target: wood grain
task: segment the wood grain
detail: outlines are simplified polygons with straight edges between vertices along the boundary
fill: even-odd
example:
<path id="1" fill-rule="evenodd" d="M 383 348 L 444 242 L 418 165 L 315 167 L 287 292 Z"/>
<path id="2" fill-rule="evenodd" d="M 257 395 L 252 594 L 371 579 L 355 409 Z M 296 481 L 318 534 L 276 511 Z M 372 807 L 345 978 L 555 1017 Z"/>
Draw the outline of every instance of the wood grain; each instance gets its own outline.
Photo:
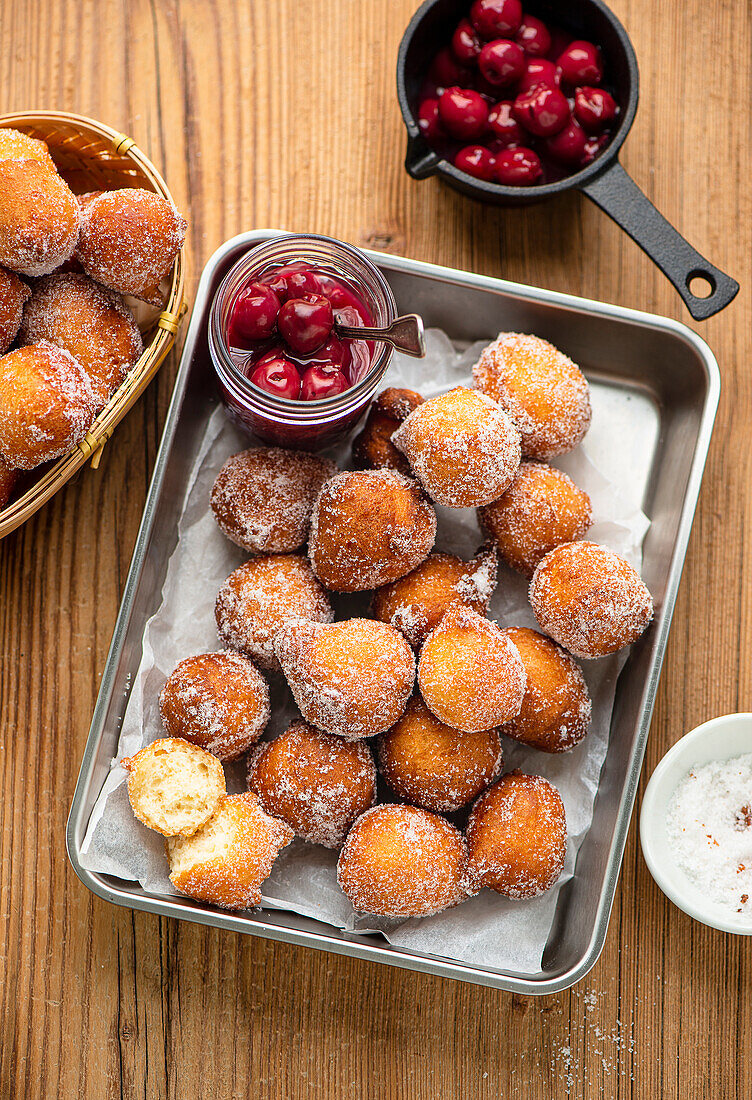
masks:
<path id="1" fill-rule="evenodd" d="M 752 1096 L 752 1064 L 747 1055 L 752 1013 L 752 960 L 747 943 L 693 924 L 662 897 L 647 873 L 632 826 L 605 952 L 579 987 L 553 998 L 524 998 L 120 910 L 91 897 L 68 866 L 64 848 L 65 822 L 176 368 L 176 354 L 117 432 L 97 472 L 86 470 L 28 525 L 0 545 L 0 739 L 2 787 L 0 1098 L 334 1098 L 649 1097 L 744 1100 Z M 403 137 L 393 84 L 396 47 L 415 0 L 35 0 L 5 0 L 0 7 L 0 39 L 4 47 L 2 110 L 63 109 L 96 116 L 131 134 L 156 161 L 190 220 L 191 286 L 214 247 L 239 230 L 264 226 L 324 232 L 383 249 L 688 319 L 671 286 L 634 245 L 592 205 L 574 195 L 525 211 L 495 211 L 460 198 L 431 180 L 417 185 L 402 171 Z M 751 324 L 752 190 L 749 185 L 752 11 L 737 0 L 614 0 L 642 63 L 641 107 L 622 159 L 649 196 L 699 250 L 743 282 L 737 302 L 701 328 L 721 363 L 724 391 L 648 745 L 645 774 L 682 732 L 712 715 L 752 707 L 752 588 L 747 582 L 752 541 Z"/>

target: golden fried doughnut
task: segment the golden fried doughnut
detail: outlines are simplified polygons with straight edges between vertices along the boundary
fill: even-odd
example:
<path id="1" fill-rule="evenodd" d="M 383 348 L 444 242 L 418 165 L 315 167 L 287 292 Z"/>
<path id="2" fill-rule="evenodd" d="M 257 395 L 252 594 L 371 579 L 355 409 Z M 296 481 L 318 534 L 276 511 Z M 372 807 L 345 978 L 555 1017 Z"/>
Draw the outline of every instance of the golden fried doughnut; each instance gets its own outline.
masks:
<path id="1" fill-rule="evenodd" d="M 90 428 L 96 412 L 96 404 L 87 373 L 69 353 L 45 342 L 11 351 L 0 359 L 0 455 L 9 466 L 21 469 L 32 469 L 41 463 L 63 456 L 78 443 Z"/>
<path id="2" fill-rule="evenodd" d="M 500 727 L 502 733 L 522 743 L 548 753 L 558 753 L 570 750 L 582 740 L 587 733 L 591 716 L 591 701 L 581 668 L 570 655 L 555 643 L 536 631 L 526 628 L 510 628 L 506 632 L 520 653 L 526 674 L 526 688 L 520 714 Z"/>
<path id="3" fill-rule="evenodd" d="M 225 462 L 214 483 L 211 494 L 211 507 L 220 529 L 233 542 L 252 553 L 283 553 L 300 549 L 307 539 L 314 502 L 324 482 L 336 472 L 336 465 L 328 459 L 307 453 L 274 448 L 253 448 L 232 456 Z"/>
<path id="4" fill-rule="evenodd" d="M 40 162 L 50 170 L 56 172 L 57 170 L 46 143 L 40 139 L 34 138 L 20 131 L 8 127 L 0 128 L 0 161 L 32 159 Z"/>
<path id="5" fill-rule="evenodd" d="M 0 355 L 4 355 L 13 343 L 20 329 L 23 312 L 24 304 L 31 294 L 29 287 L 14 273 L 0 267 Z"/>
<path id="6" fill-rule="evenodd" d="M 170 272 L 185 238 L 186 222 L 171 203 L 153 192 L 137 188 L 127 188 L 119 190 L 106 191 L 83 205 L 80 237 L 76 255 L 86 273 L 97 282 L 122 294 L 128 294 L 155 305 L 163 303 L 158 283 Z"/>
<path id="7" fill-rule="evenodd" d="M 442 723 L 428 709 L 417 694 L 411 700 L 404 714 L 392 728 L 378 737 L 377 748 L 379 770 L 394 792 L 408 801 L 431 811 L 446 812 L 457 810 L 481 793 L 499 773 L 502 763 L 501 740 L 497 729 L 473 733 L 461 732 Z"/>
<path id="8" fill-rule="evenodd" d="M 274 655 L 274 638 L 284 624 L 297 617 L 324 623 L 332 621 L 333 615 L 326 593 L 314 575 L 306 558 L 300 555 L 275 555 L 254 557 L 231 573 L 220 589 L 216 600 L 215 615 L 219 635 L 225 645 L 242 653 L 265 669 L 278 670 L 279 666 Z"/>
<path id="9" fill-rule="evenodd" d="M 609 549 L 588 541 L 565 543 L 551 551 L 541 560 L 532 577 L 529 593 L 532 609 L 543 632 L 577 656 L 588 659 L 606 656 L 637 640 L 652 620 L 653 599 L 639 575 L 628 562 Z"/>
<path id="10" fill-rule="evenodd" d="M 517 771 L 506 775 L 481 795 L 472 808 L 466 830 L 469 853 L 467 877 L 470 888 L 476 891 L 486 887 L 512 899 L 526 899 L 538 896 L 552 887 L 561 875 L 566 852 L 567 832 L 564 805 L 557 789 L 542 776 L 526 775 Z"/>
<path id="11" fill-rule="evenodd" d="M 264 810 L 285 822 L 304 840 L 330 848 L 340 848 L 355 818 L 374 804 L 376 792 L 376 771 L 371 750 L 364 741 L 348 742 L 297 720 L 282 734 L 272 741 L 259 745 L 251 756 L 248 773 L 249 786 L 258 796 Z"/>
<path id="12" fill-rule="evenodd" d="M 503 559 L 509 566 L 530 577 L 541 558 L 557 545 L 581 539 L 593 521 L 590 498 L 564 472 L 542 463 L 523 461 L 513 482 L 500 499 L 477 510 L 481 526 L 495 542 Z"/>
<path id="13" fill-rule="evenodd" d="M 128 772 L 127 791 L 134 815 L 148 827 L 166 836 L 190 836 L 211 818 L 225 794 L 225 777 L 221 763 L 211 754 L 185 740 L 177 738 L 162 738 L 151 743 L 130 758 L 121 759 L 121 766 Z"/>
<path id="14" fill-rule="evenodd" d="M 423 644 L 418 664 L 418 683 L 425 703 L 438 719 L 451 727 L 467 732 L 489 730 L 516 716 L 521 708 L 525 687 L 525 672 L 519 653 L 507 635 L 495 624 L 463 605 L 453 605 Z"/>
<path id="15" fill-rule="evenodd" d="M 265 728 L 270 715 L 269 694 L 267 683 L 251 662 L 236 652 L 227 651 L 202 654 L 182 660 L 167 679 L 159 698 L 160 713 L 165 729 L 170 736 L 182 738 L 204 749 L 223 761 L 237 758 L 259 739 Z"/>
<path id="16" fill-rule="evenodd" d="M 340 472 L 325 483 L 313 509 L 309 542 L 309 554 L 314 572 L 327 588 L 343 592 L 368 590 L 392 581 L 408 573 L 427 557 L 434 543 L 436 528 L 436 515 L 415 481 L 391 470 Z"/>
<path id="17" fill-rule="evenodd" d="M 142 338 L 134 317 L 117 294 L 97 285 L 84 274 L 66 273 L 47 276 L 36 285 L 30 300 L 25 306 L 20 336 L 22 344 L 32 344 L 44 340 L 63 348 L 76 358 L 88 373 L 98 408 L 104 406 L 143 352 Z"/>
<path id="18" fill-rule="evenodd" d="M 391 436 L 408 415 L 424 400 L 416 391 L 389 387 L 379 394 L 370 409 L 363 430 L 354 438 L 352 446 L 353 461 L 356 468 L 375 469 L 393 469 L 404 474 L 410 474 L 410 467 L 406 458 L 392 443 Z"/>
<path id="19" fill-rule="evenodd" d="M 241 909 L 259 905 L 261 901 L 261 885 L 269 875 L 279 851 L 293 840 L 293 832 L 287 825 L 264 812 L 256 795 L 250 792 L 224 797 L 212 819 L 189 838 L 171 837 L 167 840 L 171 882 L 179 893 L 229 909 Z"/>
<path id="20" fill-rule="evenodd" d="M 4 507 L 10 498 L 15 488 L 18 476 L 18 472 L 10 467 L 0 458 L 0 508 Z"/>
<path id="21" fill-rule="evenodd" d="M 548 342 L 536 336 L 516 333 L 501 333 L 498 338 L 485 348 L 473 369 L 473 378 L 478 389 L 499 403 L 510 414 L 522 435 L 522 455 L 544 460 L 572 450 L 583 438 L 590 424 L 591 410 L 588 383 L 575 363 Z"/>
<path id="22" fill-rule="evenodd" d="M 458 603 L 466 605 L 481 614 L 485 614 L 497 582 L 497 556 L 494 547 L 483 547 L 470 563 L 447 553 L 432 552 L 427 559 L 408 575 L 375 591 L 372 603 L 372 615 L 377 619 L 397 627 L 414 647 L 418 648 L 438 623 L 450 606 Z"/>
<path id="23" fill-rule="evenodd" d="M 38 159 L 0 160 L 0 264 L 19 274 L 36 277 L 50 273 L 73 254 L 79 236 L 80 210 L 74 195 L 59 175 Z"/>
<path id="24" fill-rule="evenodd" d="M 357 911 L 396 917 L 418 917 L 429 916 L 457 903 L 465 898 L 464 877 L 467 860 L 467 847 L 461 833 L 445 819 L 414 806 L 386 804 L 374 807 L 360 816 L 351 829 L 340 854 L 337 871 L 338 883 Z"/>
<path id="25" fill-rule="evenodd" d="M 357 619 L 325 624 L 297 619 L 285 625 L 275 638 L 275 652 L 303 717 L 314 726 L 350 741 L 372 736 L 391 727 L 403 713 L 414 684 L 415 662 L 412 650 L 401 634 L 391 626 L 371 620 Z"/>
<path id="26" fill-rule="evenodd" d="M 478 506 L 498 499 L 511 483 L 520 464 L 520 439 L 518 430 L 501 407 L 483 394 L 459 386 L 425 402 L 409 415 L 392 437 L 393 442 L 406 456 L 415 474 L 429 495 L 439 504 L 452 507 Z"/>

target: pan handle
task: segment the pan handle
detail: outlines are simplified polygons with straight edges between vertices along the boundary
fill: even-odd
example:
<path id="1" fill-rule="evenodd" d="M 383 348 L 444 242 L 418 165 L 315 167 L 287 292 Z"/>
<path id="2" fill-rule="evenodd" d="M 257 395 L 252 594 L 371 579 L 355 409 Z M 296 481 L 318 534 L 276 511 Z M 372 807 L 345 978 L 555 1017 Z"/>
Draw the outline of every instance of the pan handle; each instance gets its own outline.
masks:
<path id="1" fill-rule="evenodd" d="M 582 186 L 583 192 L 626 231 L 657 265 L 674 285 L 695 320 L 705 320 L 721 310 L 731 302 L 739 290 L 739 284 L 702 257 L 661 214 L 618 162 L 614 160 L 609 166 Z M 710 292 L 705 298 L 691 292 L 690 285 L 697 276 L 710 286 Z"/>

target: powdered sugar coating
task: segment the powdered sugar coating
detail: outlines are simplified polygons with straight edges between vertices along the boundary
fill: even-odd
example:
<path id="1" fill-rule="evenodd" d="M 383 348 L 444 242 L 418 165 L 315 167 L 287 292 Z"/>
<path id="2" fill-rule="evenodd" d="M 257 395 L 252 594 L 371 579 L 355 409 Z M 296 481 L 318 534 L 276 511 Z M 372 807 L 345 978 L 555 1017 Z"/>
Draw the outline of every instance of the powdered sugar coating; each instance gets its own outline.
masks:
<path id="1" fill-rule="evenodd" d="M 24 304 L 31 294 L 29 287 L 15 274 L 0 267 L 0 355 L 4 355 L 8 350 L 18 334 L 22 319 Z"/>
<path id="2" fill-rule="evenodd" d="M 413 390 L 388 387 L 379 394 L 370 409 L 363 429 L 354 439 L 352 445 L 353 462 L 356 468 L 373 469 L 393 469 L 406 475 L 410 473 L 409 463 L 403 454 L 397 450 L 391 439 L 394 432 L 414 408 L 423 402 L 422 396 Z"/>
<path id="3" fill-rule="evenodd" d="M 468 562 L 449 554 L 434 552 L 410 574 L 374 592 L 371 610 L 374 618 L 389 623 L 399 629 L 414 647 L 419 647 L 451 606 L 456 603 L 466 604 L 481 614 L 485 614 L 497 582 L 497 556 L 494 547 L 482 547 L 472 561 Z"/>
<path id="4" fill-rule="evenodd" d="M 104 406 L 143 352 L 143 344 L 140 332 L 133 316 L 117 294 L 98 285 L 85 275 L 72 273 L 50 275 L 40 280 L 24 310 L 20 338 L 23 345 L 45 340 L 70 352 L 81 364 L 87 372 L 98 407 Z"/>
<path id="5" fill-rule="evenodd" d="M 178 891 L 188 896 L 232 910 L 258 906 L 261 902 L 261 885 L 270 873 L 279 851 L 293 840 L 293 831 L 281 821 L 265 813 L 253 791 L 225 797 L 212 818 L 190 838 L 170 837 L 167 841 L 171 882 Z"/>
<path id="6" fill-rule="evenodd" d="M 363 591 L 378 587 L 407 574 L 428 556 L 435 540 L 436 516 L 417 483 L 396 471 L 380 469 L 363 471 L 346 471 L 337 474 L 324 484 L 313 508 L 309 542 L 309 555 L 314 572 L 327 587 L 335 591 Z"/>
<path id="7" fill-rule="evenodd" d="M 150 303 L 158 305 L 163 303 L 158 284 L 170 271 L 184 241 L 187 227 L 185 220 L 168 200 L 150 191 L 137 187 L 104 192 L 82 204 L 81 234 L 75 254 L 87 275 L 103 285 L 122 294 L 129 294 Z"/>
<path id="8" fill-rule="evenodd" d="M 215 616 L 219 635 L 224 644 L 252 659 L 263 668 L 277 671 L 279 667 L 274 651 L 274 638 L 288 620 L 299 618 L 324 623 L 332 622 L 333 614 L 326 593 L 315 577 L 306 558 L 299 555 L 265 555 L 250 560 L 231 573 L 220 589 L 215 603 Z"/>
<path id="9" fill-rule="evenodd" d="M 60 176 L 45 163 L 36 159 L 0 160 L 0 264 L 19 274 L 35 277 L 49 274 L 73 254 L 79 236 L 80 210 L 75 197 Z"/>
<path id="10" fill-rule="evenodd" d="M 473 379 L 478 389 L 499 403 L 512 417 L 522 436 L 522 453 L 526 456 L 544 460 L 572 450 L 586 434 L 591 421 L 591 408 L 587 381 L 574 362 L 548 342 L 537 336 L 517 333 L 502 333 L 484 349 L 473 369 Z"/>
<path id="11" fill-rule="evenodd" d="M 591 701 L 582 670 L 572 656 L 551 640 L 533 630 L 525 628 L 510 628 L 506 632 L 518 649 L 526 671 L 526 689 L 519 715 L 501 726 L 501 732 L 512 738 L 542 751 L 558 753 L 568 751 L 580 743 L 587 734 L 592 712 Z"/>
<path id="12" fill-rule="evenodd" d="M 429 709 L 446 725 L 467 732 L 474 732 L 492 729 L 517 715 L 521 708 L 526 682 L 525 670 L 518 651 L 508 636 L 496 625 L 463 605 L 453 605 L 424 643 L 418 663 L 418 681 L 422 695 Z"/>
<path id="13" fill-rule="evenodd" d="M 67 352 L 45 341 L 15 350 L 0 359 L 0 455 L 9 466 L 26 470 L 66 454 L 82 439 L 92 424 L 96 410 L 96 402 L 87 374 L 79 363 Z"/>
<path id="14" fill-rule="evenodd" d="M 370 747 L 363 741 L 347 742 L 298 720 L 292 723 L 286 731 L 272 741 L 258 745 L 249 759 L 248 785 L 258 796 L 265 810 L 284 821 L 304 840 L 330 848 L 340 848 L 354 820 L 376 801 L 376 769 Z"/>
<path id="15" fill-rule="evenodd" d="M 269 690 L 265 680 L 251 662 L 235 651 L 223 651 L 186 658 L 177 665 L 164 686 L 159 699 L 161 719 L 168 733 L 190 741 L 224 761 L 236 759 L 260 738 L 270 718 Z"/>
<path id="16" fill-rule="evenodd" d="M 552 887 L 561 875 L 566 852 L 567 829 L 564 805 L 557 789 L 541 775 L 525 775 L 517 771 L 506 775 L 481 795 L 472 808 L 466 829 L 469 857 L 467 872 L 468 888 L 474 892 L 486 887 L 515 900 L 538 897 Z"/>
<path id="17" fill-rule="evenodd" d="M 478 510 L 479 523 L 495 542 L 504 561 L 513 568 L 530 577 L 541 558 L 557 545 L 581 539 L 593 521 L 590 497 L 562 471 L 538 462 L 523 461 L 512 484 L 499 500 Z"/>
<path id="18" fill-rule="evenodd" d="M 357 911 L 393 917 L 426 917 L 458 903 L 464 896 L 464 876 L 467 860 L 467 847 L 461 833 L 445 819 L 415 806 L 385 804 L 366 811 L 354 824 L 340 854 L 337 871 L 338 883 Z"/>
<path id="19" fill-rule="evenodd" d="M 391 437 L 395 446 L 406 455 L 415 474 L 428 493 L 437 503 L 451 507 L 479 506 L 497 499 L 511 483 L 520 463 L 520 435 L 506 412 L 486 395 L 459 386 L 418 406 Z"/>
<path id="20" fill-rule="evenodd" d="M 377 738 L 378 769 L 396 794 L 410 802 L 434 812 L 448 812 L 457 810 L 479 795 L 499 774 L 502 764 L 502 748 L 498 729 L 473 733 L 462 732 L 442 724 L 428 709 L 417 693 L 411 700 L 405 713 L 391 729 Z"/>
<path id="21" fill-rule="evenodd" d="M 389 728 L 402 714 L 412 691 L 415 675 L 415 661 L 411 648 L 399 632 L 390 626 L 370 620 L 356 618 L 328 625 L 299 619 L 288 623 L 275 637 L 275 652 L 303 717 L 318 728 L 348 740 L 353 740 L 373 736 Z"/>
<path id="22" fill-rule="evenodd" d="M 577 656 L 588 659 L 604 656 L 636 641 L 648 626 L 653 616 L 653 602 L 649 591 L 633 567 L 610 549 L 588 541 L 579 541 L 558 546 L 543 558 L 534 572 L 529 589 L 530 604 L 543 632 Z"/>
<path id="23" fill-rule="evenodd" d="M 8 127 L 1 127 L 0 132 L 0 161 L 30 159 L 37 160 L 52 171 L 57 171 L 46 143 L 40 139 L 34 138 L 18 130 Z"/>
<path id="24" fill-rule="evenodd" d="M 232 456 L 225 462 L 214 483 L 211 494 L 211 507 L 220 529 L 233 542 L 252 553 L 278 553 L 298 550 L 306 543 L 313 505 L 324 482 L 336 472 L 336 465 L 329 460 L 315 455 L 276 448 L 253 448 Z"/>

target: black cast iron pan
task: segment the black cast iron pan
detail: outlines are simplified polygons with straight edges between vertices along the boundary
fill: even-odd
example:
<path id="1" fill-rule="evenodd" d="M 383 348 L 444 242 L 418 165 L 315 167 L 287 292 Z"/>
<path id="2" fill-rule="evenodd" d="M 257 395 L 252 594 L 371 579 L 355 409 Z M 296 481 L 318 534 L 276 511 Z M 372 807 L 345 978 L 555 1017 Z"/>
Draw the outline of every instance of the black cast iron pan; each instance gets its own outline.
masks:
<path id="1" fill-rule="evenodd" d="M 639 79 L 636 55 L 625 29 L 601 0 L 528 0 L 524 10 L 599 45 L 620 111 L 618 124 L 608 145 L 591 164 L 562 180 L 529 187 L 511 187 L 476 179 L 460 171 L 431 148 L 418 130 L 417 113 L 420 88 L 434 55 L 448 43 L 453 28 L 469 9 L 469 0 L 426 0 L 412 19 L 401 42 L 398 59 L 397 78 L 399 102 L 408 134 L 406 169 L 416 180 L 435 174 L 456 189 L 476 199 L 500 205 L 519 205 L 537 202 L 570 189 L 581 190 L 624 229 L 648 255 L 674 285 L 695 320 L 703 320 L 717 313 L 732 301 L 738 291 L 738 283 L 702 257 L 660 213 L 621 166 L 617 156 L 634 119 L 638 103 Z M 692 288 L 710 291 L 704 296 L 693 292 Z"/>

